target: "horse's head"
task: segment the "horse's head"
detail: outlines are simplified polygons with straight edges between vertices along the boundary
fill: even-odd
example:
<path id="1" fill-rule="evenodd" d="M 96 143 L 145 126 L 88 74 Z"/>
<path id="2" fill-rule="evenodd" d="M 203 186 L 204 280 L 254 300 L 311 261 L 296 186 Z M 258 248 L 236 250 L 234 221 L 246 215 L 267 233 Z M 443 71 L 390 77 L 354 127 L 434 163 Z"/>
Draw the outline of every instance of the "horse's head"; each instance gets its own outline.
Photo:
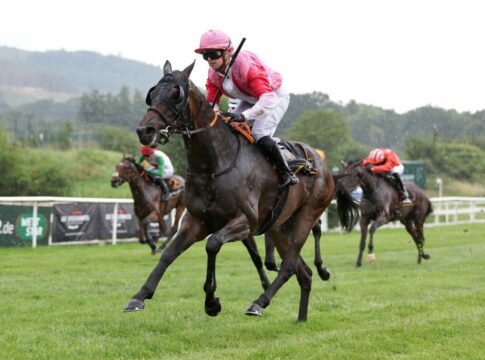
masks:
<path id="1" fill-rule="evenodd" d="M 348 162 L 342 161 L 341 160 L 342 168 L 338 174 L 346 176 L 342 176 L 340 181 L 346 188 L 351 189 L 355 189 L 359 185 L 360 181 L 360 175 L 364 169 L 360 166 L 361 160 L 356 160 Z"/>
<path id="2" fill-rule="evenodd" d="M 130 157 L 124 157 L 116 166 L 116 173 L 121 182 L 118 186 L 122 184 L 125 180 L 129 182 L 139 175 L 139 173 L 144 169 L 140 165 L 136 164 L 135 159 Z M 115 187 L 113 184 L 115 178 L 113 175 L 112 182 L 112 186 Z"/>
<path id="3" fill-rule="evenodd" d="M 164 75 L 157 85 L 151 88 L 148 92 L 146 98 L 146 102 L 149 107 L 146 113 L 140 121 L 136 131 L 141 143 L 155 148 L 159 143 L 163 144 L 167 142 L 171 134 L 177 129 L 186 128 L 191 125 L 190 113 L 188 103 L 190 84 L 189 77 L 196 61 L 182 71 L 172 71 L 171 63 L 167 60 L 163 68 Z"/>
<path id="4" fill-rule="evenodd" d="M 113 188 L 117 188 L 123 184 L 124 182 L 124 181 L 119 175 L 119 174 L 117 170 L 112 176 L 111 181 L 111 185 Z"/>

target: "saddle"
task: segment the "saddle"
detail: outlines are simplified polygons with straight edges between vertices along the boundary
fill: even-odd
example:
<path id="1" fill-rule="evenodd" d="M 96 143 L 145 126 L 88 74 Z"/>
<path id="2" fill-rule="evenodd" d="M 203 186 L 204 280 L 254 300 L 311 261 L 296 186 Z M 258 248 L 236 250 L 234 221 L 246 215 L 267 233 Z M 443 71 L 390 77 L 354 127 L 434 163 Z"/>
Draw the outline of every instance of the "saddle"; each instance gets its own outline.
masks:
<path id="1" fill-rule="evenodd" d="M 166 182 L 169 187 L 170 192 L 178 190 L 182 188 L 182 184 L 173 176 L 166 180 Z"/>
<path id="2" fill-rule="evenodd" d="M 396 190 L 399 195 L 401 193 L 401 191 L 398 184 L 392 175 L 385 175 L 387 176 L 382 176 L 384 180 Z M 409 198 L 411 201 L 411 203 L 402 203 L 400 200 L 400 205 L 404 207 L 409 206 L 411 206 L 415 204 L 416 200 L 415 194 L 411 191 L 410 191 L 408 187 L 403 183 L 403 188 L 407 191 Z"/>
<path id="3" fill-rule="evenodd" d="M 303 174 L 312 175 L 316 174 L 318 172 L 315 166 L 315 160 L 310 157 L 304 146 L 300 143 L 295 143 L 295 145 L 285 140 L 282 140 L 278 138 L 274 138 L 276 141 L 290 169 L 296 174 L 300 172 Z M 252 144 L 256 141 L 252 136 L 252 128 L 245 122 L 228 122 L 223 116 L 223 119 L 237 135 L 242 135 L 246 140 Z"/>
<path id="4" fill-rule="evenodd" d="M 296 174 L 300 172 L 307 175 L 314 175 L 318 173 L 315 164 L 315 159 L 313 159 L 307 151 L 303 144 L 298 142 L 292 143 L 285 140 L 278 139 L 276 138 L 279 147 L 289 166 L 292 171 Z"/>

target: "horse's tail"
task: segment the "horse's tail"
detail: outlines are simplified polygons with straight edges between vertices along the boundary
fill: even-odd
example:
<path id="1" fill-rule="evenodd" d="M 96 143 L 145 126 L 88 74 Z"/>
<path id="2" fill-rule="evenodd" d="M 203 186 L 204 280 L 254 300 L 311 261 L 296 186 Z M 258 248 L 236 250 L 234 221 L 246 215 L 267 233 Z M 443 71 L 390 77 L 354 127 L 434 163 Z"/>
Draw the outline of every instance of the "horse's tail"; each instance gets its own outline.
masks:
<path id="1" fill-rule="evenodd" d="M 350 192 L 344 185 L 340 183 L 338 178 L 334 177 L 335 186 L 336 188 L 337 210 L 340 222 L 343 229 L 348 232 L 351 232 L 357 222 L 359 218 L 359 208 L 357 204 L 352 197 Z"/>
<path id="2" fill-rule="evenodd" d="M 428 198 L 427 200 L 428 204 L 426 215 L 427 216 L 433 212 L 433 207 L 431 202 Z"/>

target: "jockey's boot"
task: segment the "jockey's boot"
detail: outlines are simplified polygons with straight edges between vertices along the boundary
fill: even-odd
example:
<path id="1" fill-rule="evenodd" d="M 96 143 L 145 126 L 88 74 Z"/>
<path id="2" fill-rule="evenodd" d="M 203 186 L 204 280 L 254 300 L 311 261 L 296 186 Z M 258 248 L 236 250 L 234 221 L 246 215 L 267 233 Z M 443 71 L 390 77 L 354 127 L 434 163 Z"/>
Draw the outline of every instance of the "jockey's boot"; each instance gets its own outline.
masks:
<path id="1" fill-rule="evenodd" d="M 275 140 L 270 136 L 264 136 L 257 141 L 257 143 L 263 151 L 264 155 L 267 156 L 272 164 L 276 165 L 276 170 L 278 175 L 280 179 L 280 187 L 285 187 L 289 185 L 299 184 L 299 179 L 292 171 L 289 167 L 284 157 L 281 152 L 279 147 Z"/>
<path id="2" fill-rule="evenodd" d="M 170 192 L 170 190 L 166 182 L 163 178 L 160 177 L 156 179 L 156 182 L 160 187 L 164 195 L 164 200 L 167 200 Z"/>
<path id="3" fill-rule="evenodd" d="M 412 202 L 407 191 L 404 186 L 400 177 L 399 174 L 395 173 L 396 174 L 392 174 L 395 182 L 397 186 L 398 192 L 399 190 L 400 199 L 401 203 L 405 204 L 409 204 L 412 203 Z"/>

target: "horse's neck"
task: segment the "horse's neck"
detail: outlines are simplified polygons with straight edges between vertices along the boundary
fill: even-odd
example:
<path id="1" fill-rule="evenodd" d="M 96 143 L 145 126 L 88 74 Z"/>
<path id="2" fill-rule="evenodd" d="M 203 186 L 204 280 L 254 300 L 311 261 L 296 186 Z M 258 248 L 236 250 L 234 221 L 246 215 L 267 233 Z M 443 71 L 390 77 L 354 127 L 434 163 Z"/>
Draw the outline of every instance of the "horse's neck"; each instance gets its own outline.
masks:
<path id="1" fill-rule="evenodd" d="M 147 192 L 148 187 L 152 186 L 151 185 L 148 181 L 143 178 L 143 177 L 139 174 L 131 180 L 129 182 L 130 189 L 132 193 L 133 198 L 135 202 L 141 201 L 145 201 L 145 195 Z"/>
<path id="2" fill-rule="evenodd" d="M 184 136 L 184 140 L 187 156 L 187 160 L 190 171 L 196 173 L 216 173 L 228 167 L 237 155 L 239 139 L 234 135 L 222 119 L 218 119 L 214 126 L 196 134 L 190 135 L 192 137 Z M 205 108 L 204 115 L 198 114 L 199 120 L 197 124 L 197 128 L 201 128 L 208 125 L 214 118 L 214 114 L 212 110 Z"/>

